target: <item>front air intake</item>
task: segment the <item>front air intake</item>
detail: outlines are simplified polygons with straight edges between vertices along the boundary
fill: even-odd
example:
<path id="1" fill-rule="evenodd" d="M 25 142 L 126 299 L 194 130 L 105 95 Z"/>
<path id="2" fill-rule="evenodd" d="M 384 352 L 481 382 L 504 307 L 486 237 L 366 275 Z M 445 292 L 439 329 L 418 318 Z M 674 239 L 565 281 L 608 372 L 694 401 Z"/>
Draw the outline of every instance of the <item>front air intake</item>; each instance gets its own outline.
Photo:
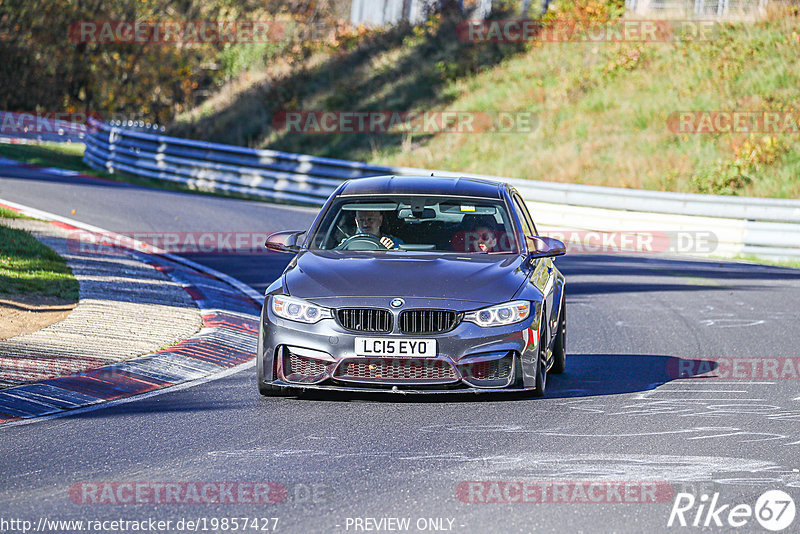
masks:
<path id="1" fill-rule="evenodd" d="M 431 359 L 355 358 L 345 360 L 339 365 L 334 374 L 334 378 L 351 381 L 383 383 L 405 383 L 409 384 L 442 383 L 448 383 L 457 380 L 457 373 L 451 364 L 446 360 Z"/>
<path id="2" fill-rule="evenodd" d="M 501 357 L 477 358 L 473 360 L 458 364 L 458 368 L 465 382 L 475 387 L 484 388 L 491 388 L 506 387 L 513 381 L 515 369 L 515 353 L 509 352 Z"/>
<path id="3" fill-rule="evenodd" d="M 313 358 L 303 356 L 293 353 L 289 347 L 283 347 L 282 353 L 283 355 L 283 372 L 284 378 L 287 382 L 298 383 L 317 383 L 327 378 L 327 362 Z"/>

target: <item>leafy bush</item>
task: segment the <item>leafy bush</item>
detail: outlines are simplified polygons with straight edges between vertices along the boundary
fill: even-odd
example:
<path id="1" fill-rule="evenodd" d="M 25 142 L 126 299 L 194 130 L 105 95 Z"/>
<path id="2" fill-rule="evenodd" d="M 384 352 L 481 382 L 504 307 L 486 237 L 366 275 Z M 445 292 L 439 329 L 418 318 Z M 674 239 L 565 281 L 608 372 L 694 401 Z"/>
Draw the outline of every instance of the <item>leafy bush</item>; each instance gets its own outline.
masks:
<path id="1" fill-rule="evenodd" d="M 0 109 L 25 111 L 68 112 L 94 112 L 106 118 L 144 118 L 161 123 L 168 123 L 175 114 L 195 106 L 213 88 L 244 70 L 262 67 L 277 54 L 307 54 L 306 48 L 293 46 L 300 38 L 290 42 L 235 44 L 219 42 L 189 43 L 81 42 L 76 30 L 80 21 L 149 21 L 153 22 L 248 21 L 279 20 L 290 23 L 330 23 L 339 0 L 312 2 L 301 0 L 186 0 L 177 3 L 172 0 L 119 0 L 112 2 L 97 0 L 3 0 L 0 14 L 0 79 L 7 80 L 0 95 Z"/>
<path id="2" fill-rule="evenodd" d="M 762 168 L 775 162 L 789 149 L 780 138 L 773 136 L 750 136 L 737 151 L 735 159 L 728 161 L 718 161 L 713 165 L 700 171 L 692 176 L 691 183 L 697 192 L 725 195 L 735 195 L 742 189 L 752 183 Z"/>

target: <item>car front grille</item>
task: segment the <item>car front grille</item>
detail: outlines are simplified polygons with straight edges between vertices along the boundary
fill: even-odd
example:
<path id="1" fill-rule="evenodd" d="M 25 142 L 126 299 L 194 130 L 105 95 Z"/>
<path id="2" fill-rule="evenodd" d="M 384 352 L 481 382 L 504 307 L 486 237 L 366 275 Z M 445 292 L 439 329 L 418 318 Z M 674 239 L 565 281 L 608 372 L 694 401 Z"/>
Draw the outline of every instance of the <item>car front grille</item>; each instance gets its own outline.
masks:
<path id="1" fill-rule="evenodd" d="M 457 373 L 451 364 L 447 361 L 435 359 L 404 359 L 382 358 L 358 358 L 343 361 L 336 370 L 334 377 L 346 380 L 365 381 L 408 382 L 438 382 L 443 383 L 455 381 L 457 377 Z"/>
<path id="2" fill-rule="evenodd" d="M 399 318 L 400 332 L 408 334 L 425 334 L 442 333 L 452 330 L 458 323 L 460 319 L 460 314 L 456 312 L 447 310 L 408 310 L 401 313 Z"/>
<path id="3" fill-rule="evenodd" d="M 388 333 L 392 331 L 392 314 L 387 310 L 382 309 L 360 308 L 345 308 L 337 310 L 337 317 L 342 327 L 348 330 L 356 332 L 379 333 Z"/>

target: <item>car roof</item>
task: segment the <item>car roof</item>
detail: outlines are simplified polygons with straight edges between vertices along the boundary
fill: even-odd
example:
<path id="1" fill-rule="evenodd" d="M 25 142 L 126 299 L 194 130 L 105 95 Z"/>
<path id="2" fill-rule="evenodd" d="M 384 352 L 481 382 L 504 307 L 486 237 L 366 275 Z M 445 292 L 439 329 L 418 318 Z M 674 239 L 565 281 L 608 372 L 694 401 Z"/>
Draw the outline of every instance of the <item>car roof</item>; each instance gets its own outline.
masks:
<path id="1" fill-rule="evenodd" d="M 505 184 L 498 182 L 476 178 L 429 176 L 378 176 L 365 178 L 353 179 L 344 183 L 338 196 L 392 194 L 412 194 L 479 197 L 495 199 L 503 198 L 502 192 Z"/>

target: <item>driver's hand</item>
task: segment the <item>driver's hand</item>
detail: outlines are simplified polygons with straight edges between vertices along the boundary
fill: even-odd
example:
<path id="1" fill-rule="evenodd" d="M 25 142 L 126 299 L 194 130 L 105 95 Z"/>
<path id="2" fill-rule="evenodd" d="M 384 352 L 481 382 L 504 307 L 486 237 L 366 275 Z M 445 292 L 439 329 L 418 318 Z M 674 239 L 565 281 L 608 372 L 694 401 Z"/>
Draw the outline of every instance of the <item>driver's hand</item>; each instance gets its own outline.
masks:
<path id="1" fill-rule="evenodd" d="M 395 244 L 394 243 L 389 237 L 384 236 L 380 238 L 380 243 L 388 249 L 393 249 Z"/>

